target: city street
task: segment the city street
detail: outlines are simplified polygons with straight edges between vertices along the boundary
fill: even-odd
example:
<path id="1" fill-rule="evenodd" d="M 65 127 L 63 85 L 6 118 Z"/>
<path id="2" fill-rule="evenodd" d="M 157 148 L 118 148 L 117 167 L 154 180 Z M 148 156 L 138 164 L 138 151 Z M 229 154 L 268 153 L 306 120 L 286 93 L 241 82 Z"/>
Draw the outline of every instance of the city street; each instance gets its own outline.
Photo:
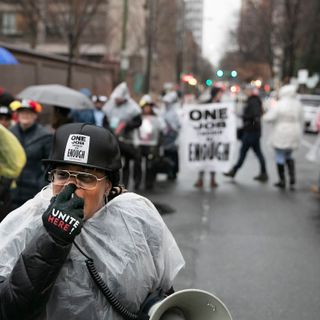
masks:
<path id="1" fill-rule="evenodd" d="M 163 223 L 153 206 L 130 191 L 150 199 L 172 233 L 185 259 L 185 266 L 174 279 L 174 290 L 199 289 L 213 294 L 225 304 L 234 320 L 320 320 L 320 5 L 320 0 L 223 0 L 107 0 L 50 1 L 46 0 L 0 0 L 0 126 L 0 320 L 38 319 L 43 320 L 109 320 L 139 318 L 157 300 L 149 289 L 171 285 L 172 273 L 184 264 L 178 249 L 167 241 L 169 231 L 156 225 Z M 227 320 L 209 298 L 204 301 L 207 311 L 196 315 L 185 312 L 185 320 Z M 150 318 L 182 318 L 176 314 L 163 315 L 163 304 Z M 190 310 L 202 297 L 187 296 Z M 175 295 L 171 301 L 174 306 L 182 295 Z M 289 170 L 293 186 L 296 172 L 296 185 L 290 189 Z M 297 150 L 302 129 L 306 131 Z"/>
<path id="2" fill-rule="evenodd" d="M 265 143 L 263 151 L 267 159 L 267 164 L 270 178 L 268 183 L 260 184 L 252 179 L 258 172 L 258 164 L 251 151 L 243 167 L 233 181 L 221 174 L 216 174 L 219 186 L 216 190 L 196 190 L 193 186 L 197 176 L 196 172 L 181 172 L 177 181 L 172 184 L 166 181 L 164 176 L 159 176 L 156 188 L 152 193 L 145 194 L 157 204 L 168 205 L 176 211 L 162 216 L 172 231 L 181 249 L 186 261 L 186 268 L 177 276 L 175 289 L 198 288 L 215 293 L 227 306 L 235 320 L 312 320 L 319 319 L 320 305 L 320 216 L 319 208 L 320 200 L 309 191 L 311 185 L 317 181 L 319 170 L 316 165 L 307 161 L 305 157 L 309 145 L 316 139 L 316 135 L 305 135 L 303 144 L 297 153 L 297 191 L 279 191 L 272 185 L 277 179 L 272 148 Z M 263 136 L 267 140 L 267 132 Z"/>

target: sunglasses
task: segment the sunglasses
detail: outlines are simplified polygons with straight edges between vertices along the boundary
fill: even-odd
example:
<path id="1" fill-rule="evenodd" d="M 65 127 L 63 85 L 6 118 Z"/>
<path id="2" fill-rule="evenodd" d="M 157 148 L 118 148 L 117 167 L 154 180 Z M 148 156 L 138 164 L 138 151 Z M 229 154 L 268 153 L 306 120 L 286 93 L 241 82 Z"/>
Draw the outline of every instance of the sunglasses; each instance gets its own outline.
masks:
<path id="1" fill-rule="evenodd" d="M 71 171 L 59 169 L 54 169 L 48 173 L 49 181 L 56 185 L 62 186 L 66 185 L 69 181 L 71 177 L 74 177 L 76 182 L 77 187 L 81 188 L 85 190 L 91 190 L 95 189 L 99 181 L 101 181 L 106 178 L 106 176 L 99 178 L 93 174 L 85 172 L 81 172 Z"/>

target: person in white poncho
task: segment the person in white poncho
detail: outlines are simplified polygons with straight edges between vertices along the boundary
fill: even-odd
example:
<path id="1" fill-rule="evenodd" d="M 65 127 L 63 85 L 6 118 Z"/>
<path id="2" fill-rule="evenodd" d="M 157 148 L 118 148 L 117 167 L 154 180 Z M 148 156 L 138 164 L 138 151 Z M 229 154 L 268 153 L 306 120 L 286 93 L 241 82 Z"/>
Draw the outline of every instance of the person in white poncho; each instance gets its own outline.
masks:
<path id="1" fill-rule="evenodd" d="M 272 123 L 273 126 L 272 131 L 271 142 L 275 152 L 276 163 L 279 180 L 274 186 L 281 189 L 285 189 L 287 184 L 286 181 L 286 167 L 287 167 L 289 178 L 289 189 L 294 190 L 296 182 L 296 176 L 295 163 L 293 153 L 299 146 L 302 138 L 304 120 L 303 119 L 303 108 L 301 103 L 297 97 L 297 92 L 296 94 L 297 87 L 291 83 L 280 88 L 279 95 L 279 99 L 274 107 L 269 110 L 263 117 L 264 121 Z"/>
<path id="2" fill-rule="evenodd" d="M 43 320 L 98 320 L 112 320 L 129 319 L 137 314 L 148 295 L 160 289 L 165 293 L 172 292 L 173 282 L 178 272 L 184 265 L 184 260 L 172 235 L 152 203 L 147 199 L 134 193 L 126 192 L 118 186 L 121 164 L 118 143 L 112 133 L 103 128 L 81 123 L 73 123 L 60 126 L 54 135 L 53 149 L 49 158 L 44 161 L 48 166 L 48 176 L 51 184 L 30 200 L 7 216 L 0 225 L 0 320 L 36 319 Z M 109 301 L 97 284 L 97 277 L 106 284 L 113 297 L 123 308 L 119 308 Z"/>
<path id="3" fill-rule="evenodd" d="M 124 162 L 122 173 L 122 182 L 128 189 L 131 173 L 130 166 L 130 162 L 133 162 L 133 177 L 135 190 L 139 190 L 142 178 L 141 157 L 140 150 L 135 141 L 135 133 L 142 123 L 142 114 L 141 109 L 137 103 L 131 98 L 127 84 L 123 81 L 114 89 L 109 99 L 103 107 L 103 111 L 106 115 L 104 126 L 113 132 L 117 137 Z"/>

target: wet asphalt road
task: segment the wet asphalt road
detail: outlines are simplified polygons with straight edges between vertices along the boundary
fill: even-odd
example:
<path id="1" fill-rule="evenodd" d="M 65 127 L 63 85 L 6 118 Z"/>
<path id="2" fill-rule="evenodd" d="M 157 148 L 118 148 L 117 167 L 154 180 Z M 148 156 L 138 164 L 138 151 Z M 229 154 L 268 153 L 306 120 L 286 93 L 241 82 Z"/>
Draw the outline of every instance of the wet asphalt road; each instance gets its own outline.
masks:
<path id="1" fill-rule="evenodd" d="M 272 184 L 277 180 L 272 149 L 265 144 L 264 148 L 270 179 L 267 184 L 260 184 L 252 179 L 258 172 L 258 164 L 253 153 L 249 153 L 247 160 L 233 181 L 221 174 L 216 174 L 219 186 L 216 190 L 212 191 L 207 187 L 202 190 L 196 190 L 193 186 L 197 172 L 181 172 L 176 182 L 168 183 L 163 175 L 159 176 L 155 190 L 151 193 L 141 192 L 156 203 L 168 205 L 176 211 L 162 216 L 173 233 L 186 261 L 186 266 L 177 277 L 175 283 L 175 289 L 196 288 L 206 290 L 215 294 L 228 306 L 234 320 L 320 320 L 320 199 L 309 191 L 311 185 L 317 181 L 320 167 L 307 161 L 305 157 L 307 150 L 306 145 L 313 143 L 316 137 L 311 135 L 305 135 L 305 142 L 296 153 L 298 182 L 296 191 L 279 191 Z"/>

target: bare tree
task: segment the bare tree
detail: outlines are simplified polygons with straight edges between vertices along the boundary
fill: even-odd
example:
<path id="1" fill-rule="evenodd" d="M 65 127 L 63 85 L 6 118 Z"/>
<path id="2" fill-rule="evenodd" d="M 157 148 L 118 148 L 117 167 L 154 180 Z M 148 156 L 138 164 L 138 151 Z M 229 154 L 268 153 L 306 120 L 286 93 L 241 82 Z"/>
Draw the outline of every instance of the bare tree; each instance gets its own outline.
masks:
<path id="1" fill-rule="evenodd" d="M 74 58 L 77 56 L 81 38 L 88 25 L 92 20 L 101 6 L 103 4 L 107 4 L 109 0 L 57 0 L 53 2 L 46 0 L 6 0 L 10 3 L 14 2 L 21 7 L 21 11 L 27 22 L 32 34 L 32 46 L 36 45 L 37 36 L 39 27 L 44 26 L 48 31 L 67 42 L 68 50 L 68 63 L 67 78 L 66 82 L 69 87 L 72 83 L 72 67 Z"/>
<path id="2" fill-rule="evenodd" d="M 230 70 L 237 69 L 239 78 L 245 81 L 259 77 L 265 80 L 273 76 L 275 55 L 275 45 L 276 41 L 275 32 L 276 28 L 275 23 L 275 15 L 277 4 L 276 0 L 247 0 L 242 8 L 238 26 L 235 30 L 230 32 L 229 42 L 233 44 L 233 50 L 226 52 L 220 62 L 220 67 L 226 70 Z"/>
<path id="3" fill-rule="evenodd" d="M 282 77 L 285 78 L 289 78 L 294 75 L 297 59 L 299 44 L 299 35 L 301 20 L 301 12 L 302 0 L 283 0 L 283 30 L 282 34 L 283 44 Z"/>
<path id="4" fill-rule="evenodd" d="M 243 69 L 244 64 L 248 67 L 248 64 L 257 69 L 256 65 L 268 64 L 272 76 L 276 66 L 280 66 L 281 76 L 283 80 L 288 79 L 295 75 L 299 68 L 306 68 L 311 72 L 319 72 L 320 66 L 320 0 L 247 0 L 241 14 L 239 25 L 235 32 L 238 48 L 235 52 L 227 53 L 221 63 L 228 64 L 228 60 L 231 56 L 233 62 L 237 61 L 239 68 L 243 70 L 243 74 L 249 75 L 254 73 Z"/>
<path id="5" fill-rule="evenodd" d="M 148 78 L 148 71 L 150 74 L 150 78 L 151 90 L 156 90 L 159 89 L 152 86 L 156 83 L 168 81 L 175 81 L 178 67 L 177 65 L 178 45 L 177 39 L 178 33 L 178 28 L 179 14 L 181 14 L 178 4 L 180 0 L 148 0 L 149 8 L 153 8 L 153 12 L 146 26 L 147 44 L 149 47 L 149 63 L 150 69 L 146 68 Z M 152 24 L 152 30 L 148 29 Z"/>
<path id="6" fill-rule="evenodd" d="M 273 73 L 274 53 L 274 32 L 275 28 L 274 21 L 275 1 L 273 0 L 255 1 L 251 0 L 247 2 L 246 10 L 243 10 L 241 14 L 237 35 L 239 50 L 242 56 L 243 60 L 248 61 L 248 60 L 255 63 L 265 63 L 269 66 L 271 75 Z"/>
<path id="7" fill-rule="evenodd" d="M 302 27 L 304 28 L 303 33 L 301 40 L 301 47 L 299 63 L 299 67 L 309 69 L 310 73 L 319 72 L 320 68 L 320 32 L 319 34 L 320 26 L 320 2 L 317 0 L 311 0 L 303 3 L 303 11 L 301 19 L 303 20 Z"/>

